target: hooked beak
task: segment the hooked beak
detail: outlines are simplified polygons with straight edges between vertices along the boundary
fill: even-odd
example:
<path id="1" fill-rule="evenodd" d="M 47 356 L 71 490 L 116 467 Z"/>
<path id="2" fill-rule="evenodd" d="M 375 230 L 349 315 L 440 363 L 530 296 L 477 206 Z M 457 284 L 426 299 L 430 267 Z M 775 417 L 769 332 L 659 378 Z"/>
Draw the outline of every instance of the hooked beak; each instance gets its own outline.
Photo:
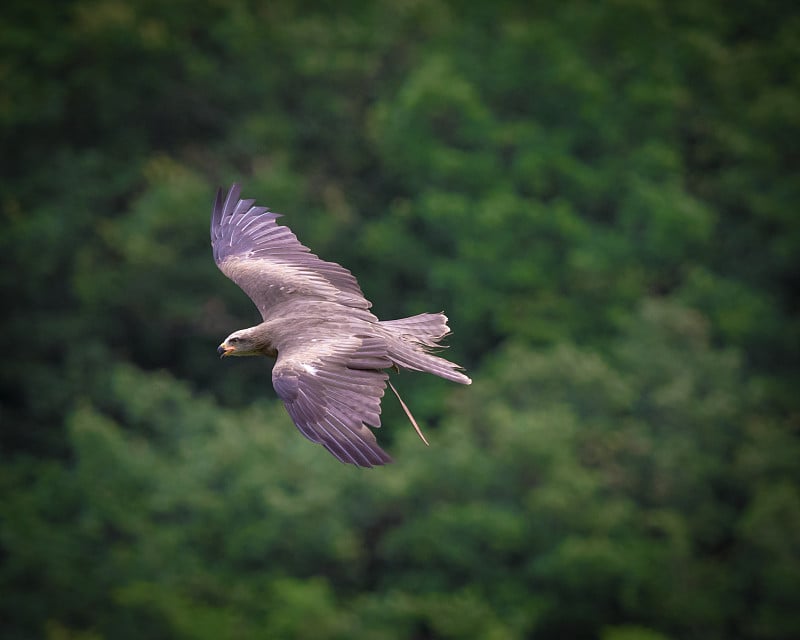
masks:
<path id="1" fill-rule="evenodd" d="M 236 348 L 223 344 L 218 347 L 217 352 L 220 356 L 222 358 L 228 355 L 233 352 Z"/>

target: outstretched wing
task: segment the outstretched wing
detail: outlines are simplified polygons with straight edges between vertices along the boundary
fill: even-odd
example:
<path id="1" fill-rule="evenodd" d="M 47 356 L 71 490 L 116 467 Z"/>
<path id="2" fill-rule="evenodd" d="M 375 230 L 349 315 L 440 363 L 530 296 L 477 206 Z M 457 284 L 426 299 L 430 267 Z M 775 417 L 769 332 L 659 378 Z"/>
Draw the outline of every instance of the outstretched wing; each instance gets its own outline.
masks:
<path id="1" fill-rule="evenodd" d="M 223 272 L 246 292 L 266 320 L 270 308 L 287 300 L 305 297 L 334 302 L 358 309 L 367 309 L 372 305 L 364 296 L 355 278 L 350 271 L 335 263 L 322 260 L 301 243 L 288 227 L 278 225 L 275 220 L 281 215 L 270 211 L 267 207 L 255 206 L 255 200 L 239 200 L 240 185 L 234 184 L 224 197 L 222 189 L 218 190 L 211 222 L 211 238 L 215 262 Z"/>
<path id="2" fill-rule="evenodd" d="M 279 355 L 272 374 L 274 388 L 283 401 L 294 422 L 303 435 L 312 441 L 321 444 L 340 461 L 363 467 L 371 467 L 391 462 L 391 458 L 378 445 L 375 437 L 368 425 L 380 427 L 380 404 L 389 375 L 379 369 L 391 366 L 383 340 L 373 337 L 357 336 L 334 340 L 317 339 L 304 341 L 279 351 Z"/>

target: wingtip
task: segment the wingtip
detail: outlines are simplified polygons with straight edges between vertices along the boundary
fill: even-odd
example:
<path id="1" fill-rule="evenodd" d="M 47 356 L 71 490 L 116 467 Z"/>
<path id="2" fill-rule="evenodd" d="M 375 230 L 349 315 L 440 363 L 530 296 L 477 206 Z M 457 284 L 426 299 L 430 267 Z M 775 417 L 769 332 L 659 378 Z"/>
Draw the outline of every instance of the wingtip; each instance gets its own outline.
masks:
<path id="1" fill-rule="evenodd" d="M 353 451 L 342 447 L 342 443 L 327 441 L 321 441 L 320 444 L 339 461 L 345 464 L 360 468 L 371 468 L 383 466 L 394 462 L 393 458 L 377 445 L 368 449 Z"/>
<path id="2" fill-rule="evenodd" d="M 382 450 L 380 450 L 380 456 L 372 460 L 370 460 L 370 464 L 368 466 L 360 465 L 356 465 L 362 468 L 373 468 L 385 466 L 385 465 L 394 463 L 394 459 Z"/>
<path id="3" fill-rule="evenodd" d="M 224 199 L 222 187 L 218 187 L 212 211 L 211 222 L 211 229 L 212 245 L 215 237 L 215 231 L 219 226 L 222 220 Z"/>
<path id="4" fill-rule="evenodd" d="M 232 200 L 238 200 L 241 189 L 240 183 L 234 182 L 228 190 L 226 191 L 224 187 L 220 186 L 217 189 L 214 205 L 214 212 L 216 216 L 221 216 L 228 209 L 229 205 Z"/>
<path id="5" fill-rule="evenodd" d="M 236 203 L 240 199 L 241 187 L 240 183 L 234 182 L 228 191 L 225 201 L 224 209 L 227 211 L 230 209 L 232 203 Z"/>

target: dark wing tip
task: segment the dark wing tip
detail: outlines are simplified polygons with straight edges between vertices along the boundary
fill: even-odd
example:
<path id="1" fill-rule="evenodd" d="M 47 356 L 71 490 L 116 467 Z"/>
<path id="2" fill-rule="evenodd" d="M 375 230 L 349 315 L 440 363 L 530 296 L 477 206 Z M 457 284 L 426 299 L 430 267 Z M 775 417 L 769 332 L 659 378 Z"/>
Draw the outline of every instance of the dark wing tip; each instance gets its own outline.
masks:
<path id="1" fill-rule="evenodd" d="M 221 225 L 223 210 L 223 190 L 221 186 L 217 190 L 215 201 L 212 211 L 211 230 L 212 241 L 213 241 L 215 229 L 216 229 Z"/>
<path id="2" fill-rule="evenodd" d="M 240 197 L 241 191 L 241 187 L 240 183 L 232 183 L 230 188 L 225 199 L 224 208 L 224 212 L 230 212 L 235 206 L 238 202 Z"/>
<path id="3" fill-rule="evenodd" d="M 393 459 L 382 449 L 376 444 L 367 449 L 365 448 L 354 448 L 351 446 L 345 446 L 341 443 L 331 439 L 319 442 L 319 443 L 340 462 L 362 468 L 371 468 L 392 463 Z"/>
<path id="4" fill-rule="evenodd" d="M 215 230 L 221 226 L 224 215 L 229 209 L 231 202 L 238 200 L 238 195 L 241 191 L 241 187 L 239 183 L 233 183 L 227 193 L 224 191 L 223 187 L 218 187 L 212 213 L 211 227 L 212 241 L 215 236 Z"/>

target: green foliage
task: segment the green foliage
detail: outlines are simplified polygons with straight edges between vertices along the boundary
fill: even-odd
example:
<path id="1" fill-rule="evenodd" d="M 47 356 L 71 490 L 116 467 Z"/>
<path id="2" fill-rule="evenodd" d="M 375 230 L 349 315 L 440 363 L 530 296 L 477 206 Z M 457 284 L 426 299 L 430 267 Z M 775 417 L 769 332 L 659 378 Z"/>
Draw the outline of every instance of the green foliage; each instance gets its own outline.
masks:
<path id="1" fill-rule="evenodd" d="M 705 3 L 617 0 L 595 3 L 310 2 L 121 3 L 113 0 L 7 3 L 0 10 L 1 292 L 7 354 L 0 372 L 0 608 L 4 637 L 97 640 L 101 638 L 432 638 L 777 639 L 800 635 L 800 443 L 797 423 L 800 344 L 796 291 L 798 241 L 799 13 L 786 3 Z M 312 250 L 351 269 L 383 319 L 444 308 L 452 320 L 452 359 L 467 364 L 475 384 L 463 389 L 423 376 L 401 375 L 397 385 L 428 430 L 431 448 L 422 446 L 389 395 L 379 436 L 397 463 L 368 472 L 343 466 L 302 438 L 273 396 L 266 362 L 216 360 L 215 347 L 228 332 L 259 321 L 250 300 L 213 267 L 207 223 L 216 185 L 233 181 L 278 212 Z"/>

